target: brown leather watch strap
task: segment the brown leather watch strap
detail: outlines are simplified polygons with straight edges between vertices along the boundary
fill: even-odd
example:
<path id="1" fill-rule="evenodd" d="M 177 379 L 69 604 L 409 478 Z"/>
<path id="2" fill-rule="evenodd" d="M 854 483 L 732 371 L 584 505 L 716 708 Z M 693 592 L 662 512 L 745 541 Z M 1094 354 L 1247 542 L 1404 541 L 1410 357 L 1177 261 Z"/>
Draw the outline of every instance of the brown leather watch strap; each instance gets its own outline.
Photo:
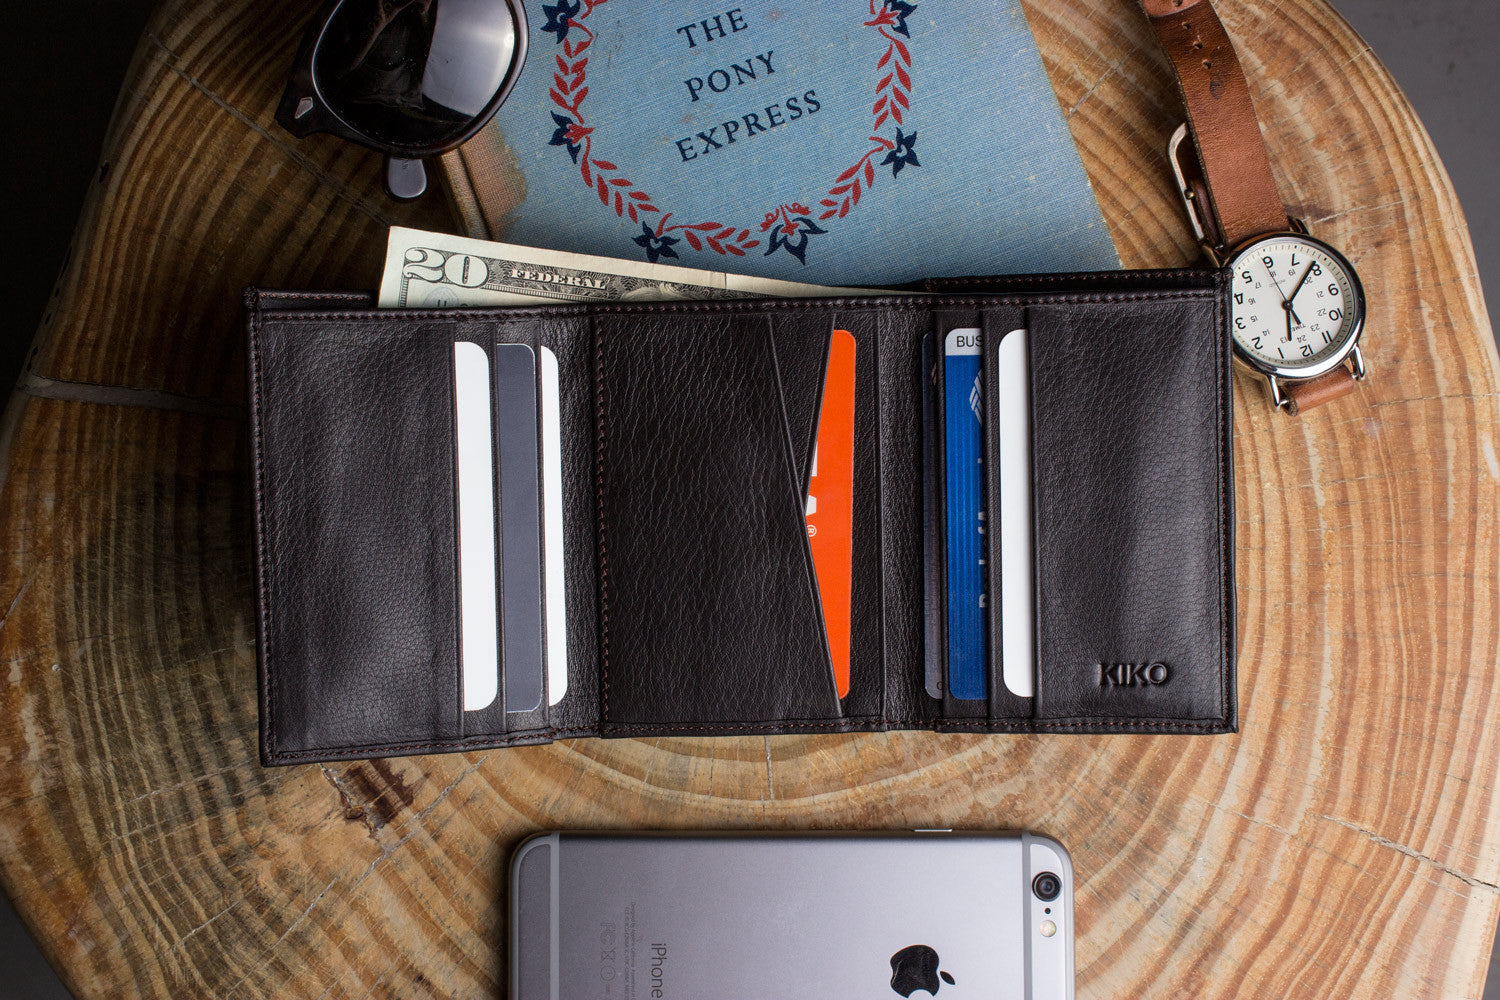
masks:
<path id="1" fill-rule="evenodd" d="M 1295 415 L 1309 408 L 1321 405 L 1349 394 L 1354 390 L 1357 381 L 1354 375 L 1348 368 L 1342 365 L 1323 375 L 1302 381 L 1289 381 L 1282 383 L 1281 388 L 1289 400 L 1288 411 Z"/>
<path id="2" fill-rule="evenodd" d="M 1232 249 L 1250 238 L 1290 228 L 1284 205 L 1278 193 L 1246 80 L 1230 39 L 1209 0 L 1139 0 L 1175 68 L 1199 162 L 1219 232 L 1211 238 L 1223 249 Z"/>

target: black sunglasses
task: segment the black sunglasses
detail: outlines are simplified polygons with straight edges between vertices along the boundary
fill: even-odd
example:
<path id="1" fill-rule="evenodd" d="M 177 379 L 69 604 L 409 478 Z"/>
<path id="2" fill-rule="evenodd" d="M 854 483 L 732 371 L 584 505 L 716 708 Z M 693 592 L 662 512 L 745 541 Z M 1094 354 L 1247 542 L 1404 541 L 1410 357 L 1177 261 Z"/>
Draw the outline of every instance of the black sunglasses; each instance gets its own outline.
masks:
<path id="1" fill-rule="evenodd" d="M 422 159 L 451 150 L 469 139 L 487 123 L 508 96 L 525 61 L 527 26 L 520 0 L 329 0 L 314 18 L 300 48 L 295 67 L 276 114 L 277 121 L 296 137 L 323 131 L 387 154 L 386 188 L 393 197 L 408 199 L 421 195 L 427 186 Z"/>

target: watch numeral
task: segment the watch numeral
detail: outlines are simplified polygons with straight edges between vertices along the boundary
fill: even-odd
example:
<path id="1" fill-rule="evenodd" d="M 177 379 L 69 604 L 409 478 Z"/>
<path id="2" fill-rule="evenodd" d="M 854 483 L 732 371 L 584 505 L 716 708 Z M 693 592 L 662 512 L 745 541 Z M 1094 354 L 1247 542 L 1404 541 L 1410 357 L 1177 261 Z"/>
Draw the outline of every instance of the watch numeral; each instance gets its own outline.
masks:
<path id="1" fill-rule="evenodd" d="M 1309 344 L 1304 344 L 1301 348 L 1301 353 L 1303 357 L 1310 357 L 1314 352 L 1313 347 Z"/>
<path id="2" fill-rule="evenodd" d="M 1241 273 L 1242 280 L 1248 283 L 1253 281 L 1253 277 L 1250 271 L 1247 269 Z"/>
<path id="3" fill-rule="evenodd" d="M 1235 324 L 1237 329 L 1244 330 L 1246 326 L 1245 321 L 1243 317 L 1235 317 Z"/>
<path id="4" fill-rule="evenodd" d="M 1342 317 L 1341 311 L 1337 308 L 1331 308 L 1328 312 L 1328 318 L 1332 321 L 1339 321 Z"/>
<path id="5" fill-rule="evenodd" d="M 1332 283 L 1328 287 L 1328 294 L 1331 296 L 1338 296 L 1338 288 L 1336 284 Z"/>
<path id="6" fill-rule="evenodd" d="M 1234 299 L 1237 304 L 1243 304 L 1244 298 L 1244 293 L 1234 293 Z"/>
<path id="7" fill-rule="evenodd" d="M 1256 336 L 1252 338 L 1253 348 L 1258 350 L 1262 348 L 1262 336 Z"/>
<path id="8" fill-rule="evenodd" d="M 1310 267 L 1311 274 L 1316 275 L 1322 274 L 1322 270 L 1318 262 L 1314 261 Z"/>

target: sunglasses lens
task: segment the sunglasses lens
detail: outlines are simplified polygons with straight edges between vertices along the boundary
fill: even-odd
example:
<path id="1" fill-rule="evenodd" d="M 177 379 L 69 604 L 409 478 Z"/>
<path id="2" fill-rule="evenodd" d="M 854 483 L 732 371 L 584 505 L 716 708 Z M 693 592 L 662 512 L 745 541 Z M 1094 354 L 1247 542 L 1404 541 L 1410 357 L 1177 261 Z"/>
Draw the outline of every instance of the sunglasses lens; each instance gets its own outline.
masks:
<path id="1" fill-rule="evenodd" d="M 414 151 L 434 149 L 456 140 L 500 91 L 513 67 L 518 27 L 507 0 L 345 0 L 332 15 L 314 53 L 312 69 L 318 89 L 330 109 L 352 127 L 371 138 Z"/>

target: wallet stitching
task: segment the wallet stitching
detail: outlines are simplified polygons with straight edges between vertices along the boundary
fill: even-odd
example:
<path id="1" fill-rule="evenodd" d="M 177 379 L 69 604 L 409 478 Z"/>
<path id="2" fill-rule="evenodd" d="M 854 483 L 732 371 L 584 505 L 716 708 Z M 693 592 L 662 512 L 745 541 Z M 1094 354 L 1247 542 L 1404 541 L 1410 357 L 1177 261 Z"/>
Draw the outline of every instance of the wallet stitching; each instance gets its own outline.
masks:
<path id="1" fill-rule="evenodd" d="M 1057 285 L 1094 279 L 1098 276 L 1093 272 L 1072 272 L 1060 274 L 1011 276 L 998 280 L 994 277 L 968 276 L 929 279 L 927 285 L 943 287 L 978 286 L 1005 284 L 1013 287 L 1027 284 L 1042 285 Z M 337 290 L 319 291 L 309 290 L 265 289 L 256 287 L 245 290 L 257 306 L 263 300 L 324 301 L 331 299 L 347 299 L 370 301 L 370 293 L 354 290 Z M 1206 278 L 1214 274 L 1212 270 L 1200 268 L 1157 268 L 1129 270 L 1119 281 L 1144 284 L 1152 280 L 1166 279 L 1180 279 L 1185 276 Z M 1145 289 L 1146 292 L 1155 291 L 1166 293 L 1185 289 Z M 998 295 L 1013 293 L 995 292 Z"/>
<path id="2" fill-rule="evenodd" d="M 934 726 L 1003 733 L 1010 730 L 1047 731 L 1058 729 L 1096 728 L 1101 729 L 1127 727 L 1145 729 L 1204 729 L 1224 725 L 1222 720 L 1191 721 L 1117 716 L 1077 716 L 1034 721 L 1019 718 L 998 720 L 976 719 L 970 721 L 927 717 L 891 720 L 881 729 L 874 723 L 859 723 L 852 725 L 846 720 L 821 721 L 783 720 L 759 723 L 702 722 L 665 725 L 653 723 L 616 723 L 606 728 L 611 732 L 638 732 L 644 735 L 678 731 L 708 731 L 716 733 L 742 732 L 779 734 L 810 729 L 835 729 L 854 732 L 860 731 L 881 732 L 891 729 L 909 731 L 935 731 Z"/>
<path id="3" fill-rule="evenodd" d="M 1229 499 L 1232 480 L 1229 451 L 1226 446 L 1230 433 L 1230 410 L 1225 398 L 1226 378 L 1225 342 L 1227 338 L 1223 314 L 1223 295 L 1215 295 L 1212 302 L 1216 351 L 1216 398 L 1219 416 L 1219 433 L 1217 437 L 1219 456 L 1219 495 L 1220 517 L 1219 560 L 1219 589 L 1221 624 L 1220 715 L 1227 726 L 1230 718 L 1229 697 L 1231 666 L 1233 657 L 1232 614 L 1229 604 L 1228 582 L 1232 569 L 1228 562 L 1233 529 L 1231 505 Z"/>
<path id="4" fill-rule="evenodd" d="M 978 308 L 1002 300 L 1020 305 L 1093 303 L 1098 304 L 1217 297 L 1217 288 L 1182 289 L 1083 294 L 1060 293 L 1036 295 L 1013 293 L 963 297 L 914 295 L 766 300 L 750 299 L 700 303 L 658 303 L 631 305 L 607 305 L 553 306 L 525 309 L 510 307 L 465 310 L 459 315 L 453 309 L 401 310 L 399 314 L 380 309 L 295 311 L 277 318 L 285 322 L 305 322 L 358 319 L 384 315 L 404 319 L 445 320 L 454 324 L 472 319 L 515 319 L 612 314 L 630 315 L 668 313 L 694 313 L 797 310 L 828 311 L 848 310 L 869 311 L 898 309 L 916 311 L 953 308 Z"/>
<path id="5" fill-rule="evenodd" d="M 1082 717 L 1034 723 L 1007 720 L 999 725 L 984 719 L 975 721 L 918 719 L 891 720 L 884 729 L 873 723 L 779 721 L 774 723 L 620 724 L 535 730 L 498 738 L 463 739 L 397 744 L 367 744 L 270 753 L 273 759 L 289 761 L 377 752 L 464 749 L 479 749 L 559 739 L 588 738 L 607 734 L 666 735 L 674 733 L 708 732 L 722 735 L 741 734 L 795 735 L 811 729 L 834 729 L 849 732 L 885 732 L 889 729 L 938 732 L 959 728 L 977 730 L 973 735 L 1082 730 L 1103 733 L 1122 731 L 1147 733 L 1161 730 L 1226 731 L 1224 720 L 1184 721 L 1169 720 Z"/>
<path id="6" fill-rule="evenodd" d="M 998 279 L 994 277 L 968 276 L 929 279 L 929 284 L 938 286 L 951 285 L 955 286 L 968 285 L 994 285 L 1002 283 L 1019 284 L 1031 283 L 1038 284 L 1052 283 L 1057 284 L 1095 279 L 1096 275 L 1089 272 L 1073 272 L 1063 274 L 1014 276 Z M 1127 271 L 1128 277 L 1120 280 L 1145 282 L 1152 279 L 1166 277 L 1176 278 L 1185 275 L 1211 276 L 1216 272 L 1206 269 L 1181 269 L 1159 268 Z"/>
<path id="7" fill-rule="evenodd" d="M 1104 733 L 1125 731 L 1145 733 L 1170 730 L 1228 732 L 1226 719 L 1193 721 L 1121 718 L 1075 717 L 1037 722 L 1025 720 L 936 720 L 924 718 L 891 720 L 883 725 L 872 718 L 870 722 L 781 720 L 763 723 L 683 723 L 679 724 L 625 723 L 611 725 L 540 729 L 497 738 L 466 738 L 398 744 L 366 744 L 270 753 L 271 758 L 288 761 L 363 753 L 498 747 L 514 744 L 615 734 L 656 735 L 701 732 L 725 735 L 740 734 L 792 735 L 809 730 L 839 730 L 847 732 L 883 732 L 892 729 L 915 731 L 975 730 L 975 735 L 1076 730 Z"/>
<path id="8" fill-rule="evenodd" d="M 598 510 L 597 551 L 599 565 L 600 605 L 600 655 L 601 659 L 600 690 L 600 725 L 607 723 L 609 716 L 609 674 L 610 654 L 609 631 L 609 583 L 607 553 L 605 485 L 605 445 L 606 439 L 605 398 L 603 372 L 603 333 L 595 324 L 593 331 L 595 344 L 596 446 L 596 501 Z"/>
<path id="9" fill-rule="evenodd" d="M 270 299 L 303 300 L 317 301 L 331 299 L 352 299 L 360 301 L 369 301 L 370 297 L 367 293 L 355 291 L 331 291 L 317 292 L 297 290 L 275 290 L 253 289 L 252 293 L 257 299 L 257 309 L 259 305 L 259 300 Z"/>
<path id="10" fill-rule="evenodd" d="M 276 675 L 274 670 L 273 639 L 271 624 L 273 602 L 267 578 L 267 546 L 269 507 L 266 498 L 262 425 L 259 419 L 261 396 L 260 331 L 263 315 L 259 309 L 251 316 L 251 404 L 255 411 L 252 415 L 256 492 L 256 517 L 259 534 L 257 541 L 257 574 L 261 595 L 258 620 L 265 652 L 264 672 L 266 683 L 263 692 L 265 719 L 265 739 L 268 752 L 275 757 L 276 730 L 274 716 Z"/>

